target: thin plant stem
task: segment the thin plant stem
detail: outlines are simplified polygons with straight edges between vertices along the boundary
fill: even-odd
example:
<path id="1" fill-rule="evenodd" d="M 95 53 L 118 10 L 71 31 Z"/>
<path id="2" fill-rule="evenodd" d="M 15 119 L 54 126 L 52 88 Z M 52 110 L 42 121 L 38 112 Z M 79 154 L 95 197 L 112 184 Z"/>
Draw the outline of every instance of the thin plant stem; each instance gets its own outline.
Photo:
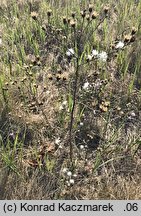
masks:
<path id="1" fill-rule="evenodd" d="M 70 154 L 70 160 L 73 167 L 73 151 L 72 136 L 73 129 L 74 117 L 74 113 L 76 105 L 77 91 L 78 82 L 79 74 L 79 59 L 77 58 L 76 64 L 75 79 L 74 85 L 73 98 L 73 105 L 71 110 L 70 119 L 69 134 L 69 138 Z"/>

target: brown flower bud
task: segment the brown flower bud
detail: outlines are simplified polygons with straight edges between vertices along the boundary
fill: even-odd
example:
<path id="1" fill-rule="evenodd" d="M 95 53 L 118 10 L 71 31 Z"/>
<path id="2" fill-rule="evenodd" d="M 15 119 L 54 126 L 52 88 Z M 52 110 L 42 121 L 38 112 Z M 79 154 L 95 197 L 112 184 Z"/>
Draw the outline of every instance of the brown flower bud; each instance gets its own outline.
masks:
<path id="1" fill-rule="evenodd" d="M 47 77 L 49 80 L 53 80 L 53 78 L 52 74 L 48 74 Z"/>
<path id="2" fill-rule="evenodd" d="M 88 13 L 86 16 L 87 21 L 90 21 L 90 15 Z"/>
<path id="3" fill-rule="evenodd" d="M 47 12 L 47 16 L 50 17 L 52 14 L 52 10 L 48 10 Z"/>
<path id="4" fill-rule="evenodd" d="M 86 14 L 86 10 L 82 10 L 84 11 L 81 11 L 81 14 L 82 18 L 85 18 Z"/>
<path id="5" fill-rule="evenodd" d="M 69 19 L 67 20 L 70 25 L 71 18 L 67 18 Z"/>
<path id="6" fill-rule="evenodd" d="M 73 28 L 75 28 L 76 24 L 76 21 L 72 20 L 70 20 L 70 26 Z"/>
<path id="7" fill-rule="evenodd" d="M 96 19 L 98 15 L 98 14 L 95 10 L 92 14 L 92 19 Z"/>
<path id="8" fill-rule="evenodd" d="M 72 12 L 71 16 L 74 18 L 75 18 L 75 12 Z"/>
<path id="9" fill-rule="evenodd" d="M 132 35 L 136 34 L 137 30 L 135 27 L 132 27 L 131 35 Z"/>
<path id="10" fill-rule="evenodd" d="M 124 42 L 126 43 L 130 41 L 131 39 L 131 35 L 125 35 L 124 38 Z"/>
<path id="11" fill-rule="evenodd" d="M 34 11 L 32 12 L 31 13 L 31 17 L 35 20 L 37 20 L 38 14 L 38 13 Z"/>
<path id="12" fill-rule="evenodd" d="M 89 4 L 89 12 L 91 13 L 93 9 L 93 5 L 91 4 Z"/>
<path id="13" fill-rule="evenodd" d="M 67 23 L 67 18 L 65 17 L 63 17 L 63 24 L 66 25 Z"/>
<path id="14" fill-rule="evenodd" d="M 135 36 L 133 34 L 130 40 L 130 42 L 134 42 L 135 40 Z"/>
<path id="15" fill-rule="evenodd" d="M 103 9 L 105 14 L 107 14 L 109 10 L 109 6 L 105 6 L 104 9 Z"/>

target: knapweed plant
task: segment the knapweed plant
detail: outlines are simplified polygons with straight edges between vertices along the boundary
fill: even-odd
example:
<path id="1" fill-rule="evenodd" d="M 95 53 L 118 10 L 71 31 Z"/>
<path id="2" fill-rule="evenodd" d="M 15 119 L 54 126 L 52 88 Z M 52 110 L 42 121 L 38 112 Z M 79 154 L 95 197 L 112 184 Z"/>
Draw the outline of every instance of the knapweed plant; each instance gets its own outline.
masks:
<path id="1" fill-rule="evenodd" d="M 107 36 L 104 37 L 106 27 L 110 21 L 111 8 L 109 6 L 105 6 L 99 11 L 95 10 L 93 5 L 89 4 L 88 8 L 84 9 L 79 12 L 72 11 L 69 16 L 68 14 L 62 18 L 63 26 L 61 30 L 63 39 L 63 43 L 61 43 L 62 48 L 65 53 L 65 57 L 68 63 L 73 65 L 73 76 L 71 84 L 71 89 L 69 95 L 71 94 L 71 98 L 72 98 L 69 111 L 70 111 L 69 136 L 68 141 L 70 148 L 70 158 L 71 164 L 73 161 L 73 143 L 74 127 L 77 123 L 77 115 L 80 115 L 75 113 L 76 104 L 81 102 L 79 100 L 81 93 L 80 89 L 82 89 L 90 94 L 89 90 L 91 89 L 93 97 L 99 97 L 100 92 L 96 94 L 93 93 L 101 87 L 102 83 L 100 80 L 96 79 L 93 84 L 91 79 L 89 84 L 88 75 L 84 71 L 93 66 L 94 70 L 92 76 L 96 76 L 96 73 L 98 73 L 101 67 L 107 71 L 111 61 L 117 57 L 119 52 L 124 50 L 126 46 L 131 45 L 135 40 L 136 29 L 132 28 L 128 34 L 124 34 L 120 35 L 113 41 L 109 38 L 107 41 Z M 107 110 L 110 103 L 109 101 L 103 101 L 99 106 L 100 109 L 105 112 Z M 106 83 L 106 79 L 102 82 Z M 102 76 L 104 79 L 104 74 Z"/>
<path id="2" fill-rule="evenodd" d="M 140 70 L 141 66 L 140 60 L 141 48 L 140 36 L 141 34 L 140 21 L 141 1 L 130 0 L 106 1 L 100 0 L 96 1 L 62 0 L 55 1 L 49 0 L 2 0 L 0 7 L 0 159 L 0 198 L 13 199 L 48 199 L 52 198 L 71 199 L 110 199 L 114 198 L 121 199 L 139 199 L 141 185 L 139 179 L 140 170 L 141 118 L 141 96 L 140 92 L 141 82 Z"/>

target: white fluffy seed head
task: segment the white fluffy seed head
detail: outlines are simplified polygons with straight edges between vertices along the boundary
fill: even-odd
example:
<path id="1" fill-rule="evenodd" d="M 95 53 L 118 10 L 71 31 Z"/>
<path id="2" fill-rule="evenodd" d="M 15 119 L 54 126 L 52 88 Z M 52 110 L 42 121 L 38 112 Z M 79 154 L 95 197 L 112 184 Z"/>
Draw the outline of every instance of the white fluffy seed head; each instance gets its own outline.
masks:
<path id="1" fill-rule="evenodd" d="M 92 49 L 92 56 L 95 57 L 97 56 L 99 52 L 98 51 L 94 49 L 93 51 Z"/>
<path id="2" fill-rule="evenodd" d="M 80 149 L 83 150 L 84 149 L 84 145 L 80 145 Z"/>
<path id="3" fill-rule="evenodd" d="M 71 48 L 67 50 L 66 54 L 69 58 L 70 57 L 74 55 L 74 50 Z"/>
<path id="4" fill-rule="evenodd" d="M 115 48 L 118 49 L 122 49 L 124 47 L 124 43 L 121 41 L 120 41 L 116 44 Z"/>
<path id="5" fill-rule="evenodd" d="M 90 82 L 85 82 L 83 86 L 83 89 L 86 90 L 87 90 L 90 84 L 88 83 Z"/>
<path id="6" fill-rule="evenodd" d="M 85 124 L 82 122 L 80 122 L 80 126 L 83 126 Z"/>
<path id="7" fill-rule="evenodd" d="M 62 172 L 65 173 L 67 173 L 68 169 L 69 168 L 64 167 L 66 168 L 63 168 Z"/>
<path id="8" fill-rule="evenodd" d="M 72 172 L 70 171 L 68 171 L 67 174 L 67 176 L 70 176 L 68 177 L 72 176 Z"/>
<path id="9" fill-rule="evenodd" d="M 56 138 L 55 143 L 57 145 L 61 142 L 60 138 Z"/>
<path id="10" fill-rule="evenodd" d="M 108 57 L 107 53 L 104 51 L 102 51 L 102 52 L 98 54 L 99 61 L 100 60 L 104 62 L 106 62 Z"/>
<path id="11" fill-rule="evenodd" d="M 129 114 L 133 117 L 137 116 L 136 115 L 134 111 L 133 111 Z"/>
<path id="12" fill-rule="evenodd" d="M 72 184 L 73 186 L 74 182 L 74 179 L 70 179 L 69 181 L 71 185 Z"/>

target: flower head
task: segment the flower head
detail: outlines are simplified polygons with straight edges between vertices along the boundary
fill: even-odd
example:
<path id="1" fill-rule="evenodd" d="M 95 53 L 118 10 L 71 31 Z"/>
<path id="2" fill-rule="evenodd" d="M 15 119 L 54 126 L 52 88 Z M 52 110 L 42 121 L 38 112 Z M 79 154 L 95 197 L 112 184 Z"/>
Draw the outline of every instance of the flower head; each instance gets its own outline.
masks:
<path id="1" fill-rule="evenodd" d="M 59 110 L 65 110 L 63 109 L 67 108 L 67 101 L 65 101 L 67 100 L 63 101 L 59 108 Z"/>
<path id="2" fill-rule="evenodd" d="M 101 61 L 106 62 L 108 57 L 107 53 L 104 51 L 102 51 L 102 52 L 98 54 L 98 57 Z"/>
<path id="3" fill-rule="evenodd" d="M 94 57 L 95 55 L 95 58 L 98 54 L 98 52 L 95 48 L 93 51 L 92 49 L 92 56 Z"/>
<path id="4" fill-rule="evenodd" d="M 124 43 L 121 41 L 120 41 L 116 44 L 115 48 L 118 49 L 122 49 L 124 47 Z"/>
<path id="5" fill-rule="evenodd" d="M 98 14 L 95 10 L 92 14 L 92 19 L 96 19 L 98 15 Z"/>
<path id="6" fill-rule="evenodd" d="M 92 55 L 88 55 L 86 59 L 87 61 L 88 62 L 92 60 L 93 56 Z"/>
<path id="7" fill-rule="evenodd" d="M 70 57 L 74 55 L 74 50 L 71 48 L 67 50 L 66 54 L 69 58 Z"/>
<path id="8" fill-rule="evenodd" d="M 72 186 L 74 183 L 74 179 L 70 179 L 69 181 Z"/>
<path id="9" fill-rule="evenodd" d="M 83 86 L 83 89 L 86 90 L 88 89 L 90 84 L 88 83 L 90 82 L 85 82 Z"/>
<path id="10" fill-rule="evenodd" d="M 47 16 L 50 17 L 52 14 L 52 10 L 48 10 L 47 12 Z"/>
<path id="11" fill-rule="evenodd" d="M 68 171 L 67 174 L 67 176 L 70 176 L 68 177 L 72 176 L 72 172 L 70 171 Z"/>
<path id="12" fill-rule="evenodd" d="M 36 11 L 32 11 L 31 13 L 31 17 L 35 20 L 37 20 L 38 14 Z"/>
<path id="13" fill-rule="evenodd" d="M 80 149 L 83 150 L 85 148 L 84 145 L 80 145 Z"/>
<path id="14" fill-rule="evenodd" d="M 62 172 L 65 173 L 67 173 L 68 169 L 69 168 L 64 167 L 66 168 L 63 168 Z"/>
<path id="15" fill-rule="evenodd" d="M 60 138 L 58 138 L 55 140 L 55 144 L 58 145 L 59 145 L 60 141 L 61 142 Z"/>

